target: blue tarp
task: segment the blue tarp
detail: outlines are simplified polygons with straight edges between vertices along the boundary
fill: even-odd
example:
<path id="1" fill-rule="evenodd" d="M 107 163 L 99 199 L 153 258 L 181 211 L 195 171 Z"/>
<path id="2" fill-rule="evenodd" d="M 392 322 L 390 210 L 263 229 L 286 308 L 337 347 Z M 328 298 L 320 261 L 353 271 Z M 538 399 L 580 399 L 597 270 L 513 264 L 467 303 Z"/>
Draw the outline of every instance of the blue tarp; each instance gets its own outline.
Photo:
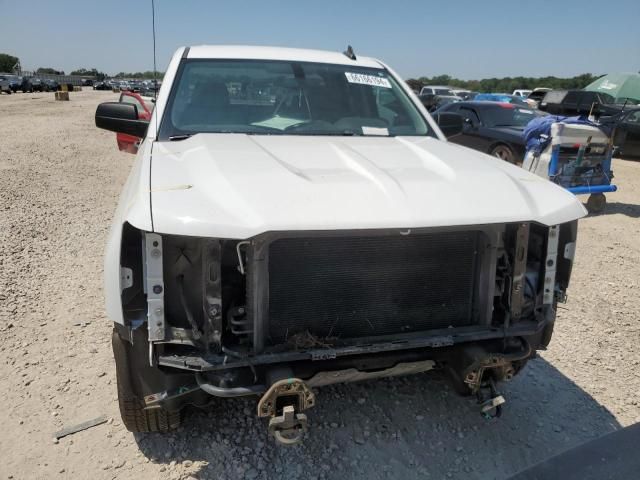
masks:
<path id="1" fill-rule="evenodd" d="M 475 101 L 492 101 L 499 102 L 512 103 L 514 100 L 513 96 L 505 94 L 481 93 L 476 95 L 473 99 Z"/>
<path id="2" fill-rule="evenodd" d="M 551 115 L 538 117 L 530 121 L 525 128 L 522 135 L 526 145 L 526 151 L 536 154 L 540 154 L 547 146 L 551 141 L 550 131 L 552 124 L 561 122 L 568 124 L 579 124 L 593 126 L 598 128 L 604 132 L 607 136 L 611 136 L 611 130 L 605 126 L 590 121 L 584 116 L 577 116 L 571 117 Z"/>

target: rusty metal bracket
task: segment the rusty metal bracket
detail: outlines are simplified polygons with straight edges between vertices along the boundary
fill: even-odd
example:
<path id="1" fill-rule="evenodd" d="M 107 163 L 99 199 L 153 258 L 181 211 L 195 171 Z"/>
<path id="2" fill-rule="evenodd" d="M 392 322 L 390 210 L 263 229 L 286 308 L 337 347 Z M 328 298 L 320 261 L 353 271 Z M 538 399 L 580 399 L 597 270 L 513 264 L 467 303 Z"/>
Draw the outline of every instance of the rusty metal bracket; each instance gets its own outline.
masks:
<path id="1" fill-rule="evenodd" d="M 547 254 L 545 262 L 545 271 L 543 297 L 543 305 L 549 305 L 553 304 L 555 296 L 555 284 L 558 252 L 559 236 L 559 228 L 557 225 L 549 227 L 547 247 Z"/>
<path id="2" fill-rule="evenodd" d="M 302 380 L 294 378 L 287 378 L 274 383 L 261 398 L 258 404 L 257 411 L 259 417 L 270 417 L 268 430 L 278 442 L 284 445 L 292 445 L 300 442 L 307 430 L 307 417 L 301 412 L 315 405 L 315 395 Z"/>
<path id="3" fill-rule="evenodd" d="M 499 418 L 502 413 L 502 407 L 506 402 L 505 398 L 497 392 L 494 380 L 490 379 L 487 386 L 485 388 L 489 390 L 488 398 L 484 396 L 481 390 L 478 391 L 477 396 L 482 416 L 486 419 Z"/>
<path id="4" fill-rule="evenodd" d="M 516 234 L 513 274 L 511 293 L 511 312 L 512 318 L 516 320 L 521 317 L 524 294 L 524 286 L 526 270 L 530 225 L 527 223 L 521 223 L 518 227 Z"/>
<path id="5" fill-rule="evenodd" d="M 305 414 L 299 413 L 295 413 L 295 409 L 293 405 L 284 406 L 282 415 L 274 417 L 270 419 L 268 429 L 278 442 L 284 445 L 293 445 L 301 442 L 307 429 L 307 418 Z"/>
<path id="6" fill-rule="evenodd" d="M 205 329 L 207 333 L 207 342 L 214 347 L 214 351 L 221 352 L 222 320 L 222 297 L 221 268 L 220 264 L 221 258 L 221 246 L 219 240 L 205 239 L 202 245 L 202 275 L 204 292 L 203 299 L 203 308 L 206 320 Z"/>

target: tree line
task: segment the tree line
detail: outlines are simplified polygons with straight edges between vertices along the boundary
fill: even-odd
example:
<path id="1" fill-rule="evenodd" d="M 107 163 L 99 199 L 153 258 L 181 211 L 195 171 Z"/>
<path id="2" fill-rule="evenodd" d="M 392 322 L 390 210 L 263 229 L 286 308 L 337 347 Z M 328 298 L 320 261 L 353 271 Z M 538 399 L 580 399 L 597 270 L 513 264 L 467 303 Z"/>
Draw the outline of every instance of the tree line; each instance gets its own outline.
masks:
<path id="1" fill-rule="evenodd" d="M 0 53 L 0 72 L 7 73 L 12 73 L 14 68 L 19 62 L 19 58 L 5 53 Z"/>
<path id="2" fill-rule="evenodd" d="M 110 76 L 107 73 L 99 71 L 95 68 L 88 69 L 86 68 L 80 68 L 70 72 L 70 75 L 87 76 L 95 77 L 97 80 L 101 81 Z M 143 72 L 120 72 L 113 76 L 115 78 L 146 79 L 154 79 L 154 71 L 145 71 Z M 36 73 L 41 74 L 52 74 L 65 75 L 64 71 L 59 71 L 52 68 L 41 68 L 36 69 Z M 162 79 L 164 74 L 163 72 L 157 72 L 157 78 Z"/>
<path id="3" fill-rule="evenodd" d="M 482 92 L 510 93 L 517 89 L 532 89 L 540 87 L 545 87 L 553 89 L 581 89 L 602 76 L 588 73 L 579 75 L 568 78 L 562 78 L 553 76 L 539 77 L 524 77 L 520 76 L 516 77 L 492 78 L 477 80 L 462 80 L 454 78 L 449 75 L 440 75 L 432 77 L 423 77 L 406 80 L 411 88 L 419 91 L 424 85 L 438 85 L 456 87 L 473 91 Z"/>
<path id="4" fill-rule="evenodd" d="M 145 71 L 143 72 L 120 72 L 113 77 L 117 78 L 121 78 L 142 79 L 154 79 L 154 71 Z M 156 72 L 155 78 L 156 77 L 161 80 L 165 74 L 162 72 Z"/>

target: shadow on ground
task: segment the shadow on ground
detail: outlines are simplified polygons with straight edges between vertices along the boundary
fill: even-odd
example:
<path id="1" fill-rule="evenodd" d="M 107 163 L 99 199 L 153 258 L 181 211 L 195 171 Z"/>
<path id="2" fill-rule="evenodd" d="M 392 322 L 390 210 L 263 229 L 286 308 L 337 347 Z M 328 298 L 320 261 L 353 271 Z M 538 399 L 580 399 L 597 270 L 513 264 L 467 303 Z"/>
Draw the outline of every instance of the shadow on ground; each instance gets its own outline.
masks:
<path id="1" fill-rule="evenodd" d="M 640 218 L 640 205 L 630 204 L 618 202 L 608 202 L 604 212 L 601 213 L 601 215 L 606 215 L 621 214 L 633 218 Z"/>
<path id="2" fill-rule="evenodd" d="M 457 396 L 439 372 L 406 377 L 327 387 L 319 390 L 316 407 L 309 411 L 310 431 L 304 444 L 294 447 L 279 447 L 267 436 L 265 425 L 254 416 L 256 401 L 244 399 L 225 401 L 208 411 L 190 411 L 181 430 L 171 435 L 139 435 L 136 440 L 142 452 L 156 464 L 207 462 L 202 465 L 195 463 L 194 478 L 274 478 L 299 479 L 403 478 L 503 479 L 527 466 L 620 427 L 612 414 L 541 357 L 529 362 L 522 374 L 501 389 L 508 402 L 501 419 L 487 421 L 481 417 L 474 400 Z"/>

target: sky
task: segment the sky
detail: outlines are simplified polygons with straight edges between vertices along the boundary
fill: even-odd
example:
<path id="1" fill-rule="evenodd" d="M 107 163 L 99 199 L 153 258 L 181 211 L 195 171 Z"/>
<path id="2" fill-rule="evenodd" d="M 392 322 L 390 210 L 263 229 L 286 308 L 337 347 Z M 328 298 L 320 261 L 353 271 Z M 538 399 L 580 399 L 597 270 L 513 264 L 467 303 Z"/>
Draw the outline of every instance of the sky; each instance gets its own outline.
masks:
<path id="1" fill-rule="evenodd" d="M 501 0 L 470 1 L 384 0 L 263 1 L 247 0 L 156 0 L 157 66 L 164 71 L 173 52 L 182 45 L 215 44 L 271 45 L 343 51 L 350 43 L 357 54 L 380 58 L 406 78 L 447 74 L 464 79 L 512 76 L 572 76 L 583 73 L 640 72 L 640 0 L 567 0 L 524 2 Z M 0 0 L 0 52 L 19 56 L 24 70 L 50 66 L 67 72 L 80 67 L 97 69 L 109 73 L 151 70 L 153 66 L 151 0 L 132 0 L 117 2 L 86 0 Z"/>

